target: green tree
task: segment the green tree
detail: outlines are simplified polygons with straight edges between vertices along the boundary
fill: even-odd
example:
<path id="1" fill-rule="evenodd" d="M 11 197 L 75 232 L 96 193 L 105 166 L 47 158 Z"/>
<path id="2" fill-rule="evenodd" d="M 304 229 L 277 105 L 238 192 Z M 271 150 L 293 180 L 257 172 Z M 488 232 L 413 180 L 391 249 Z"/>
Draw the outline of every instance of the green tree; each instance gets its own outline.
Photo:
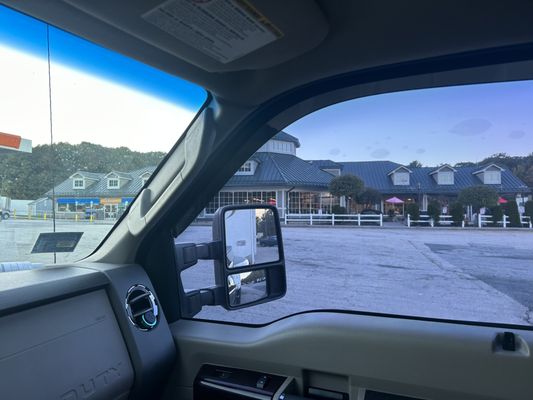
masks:
<path id="1" fill-rule="evenodd" d="M 85 142 L 75 145 L 60 142 L 53 145 L 41 145 L 35 146 L 31 154 L 21 153 L 3 155 L 0 159 L 0 195 L 7 196 L 16 199 L 36 199 L 42 196 L 54 186 L 62 182 L 78 170 L 105 173 L 114 170 L 126 172 L 150 166 L 157 166 L 164 156 L 163 152 L 152 152 L 144 153 L 133 151 L 125 147 L 115 148 L 108 148 L 98 145 Z"/>
<path id="2" fill-rule="evenodd" d="M 357 200 L 361 205 L 362 203 L 365 207 L 369 208 L 378 203 L 381 201 L 381 193 L 376 190 L 377 189 L 370 188 L 366 188 L 357 196 Z"/>
<path id="3" fill-rule="evenodd" d="M 530 217 L 533 222 L 533 201 L 530 200 L 525 203 L 525 215 Z"/>
<path id="4" fill-rule="evenodd" d="M 420 212 L 418 204 L 414 203 L 407 204 L 406 211 L 408 215 L 409 213 L 411 221 L 412 220 L 419 220 L 420 216 Z"/>
<path id="5" fill-rule="evenodd" d="M 464 189 L 459 193 L 458 200 L 460 203 L 472 206 L 477 213 L 481 207 L 493 207 L 497 205 L 498 197 L 499 197 L 497 193 L 493 188 L 479 185 L 480 186 L 474 186 Z"/>
<path id="6" fill-rule="evenodd" d="M 422 167 L 422 163 L 420 161 L 416 160 L 415 160 L 411 162 L 406 166 L 409 168 L 420 168 Z"/>
<path id="7" fill-rule="evenodd" d="M 329 192 L 333 195 L 339 197 L 345 196 L 348 200 L 356 201 L 358 195 L 362 192 L 364 188 L 364 184 L 362 180 L 356 176 L 347 174 L 333 178 L 329 185 Z"/>
<path id="8" fill-rule="evenodd" d="M 497 222 L 503 220 L 504 211 L 500 205 L 499 205 L 492 208 L 491 207 L 492 219 L 494 223 L 494 226 L 496 226 Z"/>
<path id="9" fill-rule="evenodd" d="M 510 225 L 512 227 L 521 227 L 521 221 L 517 203 L 513 200 L 508 202 L 505 207 L 507 216 L 508 216 Z"/>
<path id="10" fill-rule="evenodd" d="M 427 210 L 429 217 L 433 219 L 435 225 L 436 225 L 440 222 L 441 207 L 439 202 L 435 200 L 431 200 L 428 205 Z"/>
<path id="11" fill-rule="evenodd" d="M 451 205 L 450 209 L 450 213 L 453 221 L 456 226 L 462 226 L 462 222 L 464 221 L 464 206 L 459 202 L 455 202 Z"/>

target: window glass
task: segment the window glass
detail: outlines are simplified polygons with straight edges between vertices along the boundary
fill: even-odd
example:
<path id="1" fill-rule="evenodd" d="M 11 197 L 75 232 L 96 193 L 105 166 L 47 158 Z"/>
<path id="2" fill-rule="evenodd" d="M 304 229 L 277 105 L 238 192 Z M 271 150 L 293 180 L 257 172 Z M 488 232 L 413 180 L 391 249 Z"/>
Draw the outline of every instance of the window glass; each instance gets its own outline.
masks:
<path id="1" fill-rule="evenodd" d="M 240 181 L 232 177 L 220 192 L 220 202 L 208 204 L 211 215 L 221 204 L 228 205 L 232 197 L 235 204 L 250 202 L 276 204 L 281 218 L 287 273 L 287 294 L 283 299 L 229 313 L 219 307 L 205 307 L 197 318 L 257 324 L 266 323 L 302 311 L 332 309 L 472 321 L 532 325 L 533 317 L 533 257 L 532 253 L 533 119 L 530 107 L 533 102 L 533 81 L 523 81 L 417 90 L 366 97 L 334 105 L 315 112 L 288 126 L 252 157 L 261 160 L 245 191 L 240 186 Z M 213 283 L 212 268 L 195 266 L 181 274 L 185 287 L 191 289 L 206 287 Z M 176 241 L 200 242 L 211 240 L 211 231 L 205 220 L 191 225 Z M 295 146 L 296 154 L 285 154 L 284 142 Z"/>
<path id="2" fill-rule="evenodd" d="M 90 254 L 97 246 L 132 202 L 149 175 L 172 147 L 207 98 L 203 89 L 153 68 L 103 48 L 0 5 L 0 86 L 2 93 L 0 100 L 0 216 L 0 271 L 35 267 L 54 262 L 74 261 Z M 81 240 L 73 251 L 57 254 L 31 252 L 40 233 L 59 232 L 82 232 Z M 119 175 L 107 180 L 107 175 L 113 171 Z"/>

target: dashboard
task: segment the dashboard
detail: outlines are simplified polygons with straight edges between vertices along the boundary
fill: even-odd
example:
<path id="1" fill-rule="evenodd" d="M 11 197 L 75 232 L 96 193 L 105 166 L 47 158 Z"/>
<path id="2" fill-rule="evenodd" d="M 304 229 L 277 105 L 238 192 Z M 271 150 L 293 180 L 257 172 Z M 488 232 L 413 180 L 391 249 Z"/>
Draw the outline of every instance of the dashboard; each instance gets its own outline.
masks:
<path id="1" fill-rule="evenodd" d="M 176 349 L 170 330 L 151 287 L 151 282 L 142 268 L 136 265 L 82 264 L 51 267 L 37 270 L 0 274 L 0 375 L 2 382 L 2 398 L 78 399 L 91 397 L 91 399 L 152 398 L 159 395 L 175 362 Z"/>

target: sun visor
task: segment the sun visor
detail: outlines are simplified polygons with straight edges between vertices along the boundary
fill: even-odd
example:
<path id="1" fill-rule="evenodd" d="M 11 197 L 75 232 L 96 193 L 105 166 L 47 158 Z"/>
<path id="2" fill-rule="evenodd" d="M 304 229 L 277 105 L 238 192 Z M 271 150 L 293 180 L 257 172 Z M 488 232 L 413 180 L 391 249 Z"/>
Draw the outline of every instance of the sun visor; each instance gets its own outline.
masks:
<path id="1" fill-rule="evenodd" d="M 140 2 L 96 0 L 64 0 L 71 6 L 154 46 L 209 72 L 222 72 L 269 68 L 295 58 L 319 45 L 327 35 L 329 27 L 326 18 L 314 0 L 293 0 L 285 2 L 264 0 L 173 0 L 160 1 L 154 0 Z"/>

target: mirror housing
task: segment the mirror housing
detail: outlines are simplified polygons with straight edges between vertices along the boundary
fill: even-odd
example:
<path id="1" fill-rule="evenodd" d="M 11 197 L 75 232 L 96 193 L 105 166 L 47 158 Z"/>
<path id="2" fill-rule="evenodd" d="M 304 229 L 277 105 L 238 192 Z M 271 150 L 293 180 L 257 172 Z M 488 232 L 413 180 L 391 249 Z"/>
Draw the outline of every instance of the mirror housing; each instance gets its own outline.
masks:
<path id="1" fill-rule="evenodd" d="M 215 259 L 215 280 L 217 288 L 225 288 L 221 306 L 228 310 L 234 310 L 259 304 L 278 299 L 284 296 L 286 292 L 286 280 L 284 255 L 278 209 L 274 206 L 259 204 L 255 205 L 232 205 L 219 208 L 214 216 L 213 227 L 213 241 L 221 244 L 223 256 Z"/>
<path id="2" fill-rule="evenodd" d="M 286 272 L 279 216 L 276 206 L 259 205 L 235 205 L 219 208 L 214 216 L 212 229 L 213 241 L 206 243 L 174 243 L 175 264 L 179 273 L 197 264 L 199 260 L 214 260 L 215 286 L 185 292 L 182 283 L 179 288 L 181 317 L 192 318 L 201 311 L 204 305 L 219 305 L 228 310 L 233 310 L 256 305 L 278 299 L 286 294 Z"/>

